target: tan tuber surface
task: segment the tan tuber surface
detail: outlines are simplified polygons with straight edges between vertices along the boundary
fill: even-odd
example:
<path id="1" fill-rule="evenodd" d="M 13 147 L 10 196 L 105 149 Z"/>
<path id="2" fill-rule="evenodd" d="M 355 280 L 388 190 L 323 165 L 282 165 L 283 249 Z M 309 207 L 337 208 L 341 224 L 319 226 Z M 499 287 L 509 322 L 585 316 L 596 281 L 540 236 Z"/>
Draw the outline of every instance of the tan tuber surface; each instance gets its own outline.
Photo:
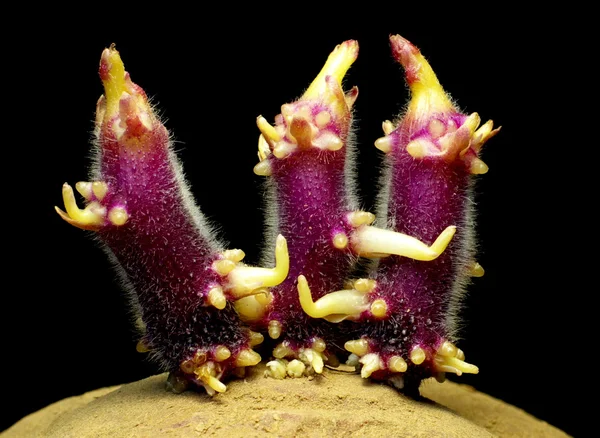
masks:
<path id="1" fill-rule="evenodd" d="M 212 397 L 189 391 L 178 395 L 165 391 L 166 374 L 151 377 L 134 383 L 92 391 L 83 395 L 62 400 L 26 417 L 1 434 L 1 438 L 24 437 L 143 437 L 167 436 L 172 437 L 224 436 L 228 438 L 241 437 L 442 437 L 568 437 L 565 433 L 515 407 L 466 386 L 448 382 L 440 384 L 432 380 L 424 383 L 420 390 L 425 399 L 418 401 L 405 397 L 389 386 L 367 381 L 355 374 L 325 369 L 323 375 L 310 380 L 305 378 L 278 380 L 263 377 L 264 368 L 262 364 L 251 371 L 246 379 L 229 381 L 227 392 Z"/>

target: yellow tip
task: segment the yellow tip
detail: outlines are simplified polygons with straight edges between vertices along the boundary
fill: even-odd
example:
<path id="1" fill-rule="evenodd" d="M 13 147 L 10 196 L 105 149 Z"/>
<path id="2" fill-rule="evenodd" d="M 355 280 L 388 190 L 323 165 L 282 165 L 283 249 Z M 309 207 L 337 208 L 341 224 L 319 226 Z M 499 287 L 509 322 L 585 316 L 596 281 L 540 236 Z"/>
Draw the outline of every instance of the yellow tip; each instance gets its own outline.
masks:
<path id="1" fill-rule="evenodd" d="M 108 114 L 114 114 L 117 110 L 120 98 L 123 92 L 126 91 L 125 68 L 118 51 L 113 46 L 109 48 L 105 49 L 102 54 L 100 64 L 100 76 L 104 86 L 107 109 Z"/>
<path id="2" fill-rule="evenodd" d="M 350 67 L 356 59 L 358 55 L 358 42 L 353 40 L 348 40 L 336 46 L 329 56 L 325 64 L 317 76 L 306 91 L 302 97 L 305 99 L 318 98 L 328 91 L 328 87 L 326 77 L 331 76 L 339 85 Z"/>
<path id="3" fill-rule="evenodd" d="M 453 104 L 443 89 L 430 65 L 417 48 L 407 40 L 399 35 L 390 36 L 391 45 L 393 54 L 397 61 L 404 67 L 407 81 L 411 90 L 412 97 L 409 106 L 409 112 L 414 112 L 417 116 L 421 114 L 427 114 L 433 112 L 445 112 L 454 109 Z"/>

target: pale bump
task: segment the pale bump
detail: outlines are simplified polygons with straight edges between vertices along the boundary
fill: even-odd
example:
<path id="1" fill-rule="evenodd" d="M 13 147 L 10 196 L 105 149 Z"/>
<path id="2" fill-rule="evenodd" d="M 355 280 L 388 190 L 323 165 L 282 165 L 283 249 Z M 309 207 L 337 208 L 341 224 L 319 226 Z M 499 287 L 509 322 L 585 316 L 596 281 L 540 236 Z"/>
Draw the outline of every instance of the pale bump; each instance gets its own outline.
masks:
<path id="1" fill-rule="evenodd" d="M 273 339 L 278 339 L 280 336 L 282 332 L 282 325 L 279 321 L 275 320 L 271 320 L 268 324 L 268 333 L 270 338 Z"/>
<path id="2" fill-rule="evenodd" d="M 144 340 L 140 340 L 136 345 L 136 351 L 139 353 L 145 353 L 150 351 L 150 349 L 146 342 Z"/>
<path id="3" fill-rule="evenodd" d="M 406 362 L 402 357 L 398 356 L 393 356 L 389 359 L 388 368 L 389 370 L 393 372 L 401 373 L 402 372 L 406 372 L 407 368 L 407 364 Z"/>
<path id="4" fill-rule="evenodd" d="M 270 147 L 265 138 L 262 134 L 259 135 L 258 146 L 258 155 L 259 159 L 261 162 L 267 158 L 271 153 Z"/>
<path id="5" fill-rule="evenodd" d="M 315 338 L 313 341 L 312 345 L 312 349 L 317 352 L 320 353 L 326 350 L 326 344 L 324 340 L 320 338 Z"/>
<path id="6" fill-rule="evenodd" d="M 277 359 L 272 361 L 267 362 L 266 365 L 265 377 L 270 377 L 279 380 L 285 379 L 286 375 L 286 367 L 287 361 Z"/>
<path id="7" fill-rule="evenodd" d="M 249 343 L 251 347 L 253 347 L 260 344 L 264 342 L 264 337 L 261 333 L 252 331 L 253 330 L 249 330 Z"/>
<path id="8" fill-rule="evenodd" d="M 455 132 L 458 128 L 456 122 L 455 124 L 454 120 L 450 119 L 447 123 L 446 130 L 447 133 L 451 133 Z"/>
<path id="9" fill-rule="evenodd" d="M 237 262 L 241 261 L 245 256 L 245 254 L 243 250 L 237 249 L 233 249 L 229 250 L 225 250 L 222 255 L 225 259 Z"/>
<path id="10" fill-rule="evenodd" d="M 412 349 L 412 350 L 410 354 L 410 359 L 415 365 L 419 365 L 423 363 L 424 362 L 426 358 L 426 353 L 421 347 L 417 346 Z"/>
<path id="11" fill-rule="evenodd" d="M 370 377 L 373 373 L 379 370 L 384 369 L 384 365 L 379 355 L 375 353 L 369 353 L 362 357 L 359 362 L 363 364 L 361 371 L 361 377 L 366 378 Z"/>
<path id="12" fill-rule="evenodd" d="M 392 137 L 386 136 L 380 138 L 375 141 L 375 147 L 385 153 L 389 153 L 392 149 L 393 143 L 393 141 Z"/>
<path id="13" fill-rule="evenodd" d="M 446 126 L 441 120 L 437 119 L 432 119 L 429 124 L 428 126 L 428 130 L 430 134 L 433 139 L 436 139 L 440 137 L 445 134 L 446 130 Z"/>
<path id="14" fill-rule="evenodd" d="M 320 111 L 315 118 L 315 122 L 316 124 L 319 128 L 323 128 L 329 124 L 331 120 L 331 116 L 329 112 L 327 111 Z"/>
<path id="15" fill-rule="evenodd" d="M 285 342 L 279 344 L 274 348 L 272 353 L 275 358 L 282 359 L 289 355 L 293 355 L 293 351 L 289 348 L 289 345 Z"/>
<path id="16" fill-rule="evenodd" d="M 286 369 L 287 374 L 289 377 L 296 378 L 302 377 L 306 369 L 306 368 L 305 364 L 301 361 L 296 359 L 294 359 L 287 364 Z"/>
<path id="17" fill-rule="evenodd" d="M 389 120 L 384 120 L 386 121 L 382 122 L 382 129 L 385 135 L 387 136 L 393 132 L 396 129 L 393 123 Z"/>
<path id="18" fill-rule="evenodd" d="M 230 260 L 224 259 L 220 259 L 213 262 L 213 269 L 221 276 L 225 276 L 235 269 L 236 265 L 236 263 Z"/>
<path id="19" fill-rule="evenodd" d="M 452 343 L 448 341 L 446 341 L 441 344 L 442 345 L 438 348 L 437 353 L 443 356 L 454 357 L 456 357 L 458 350 L 456 346 Z"/>
<path id="20" fill-rule="evenodd" d="M 200 365 L 206 362 L 208 357 L 207 352 L 204 350 L 197 350 L 192 360 L 196 365 Z"/>
<path id="21" fill-rule="evenodd" d="M 91 186 L 92 190 L 93 193 L 97 200 L 102 201 L 106 195 L 108 191 L 108 186 L 105 182 L 101 181 L 94 181 Z"/>
<path id="22" fill-rule="evenodd" d="M 188 374 L 192 374 L 196 368 L 196 364 L 191 360 L 185 360 L 180 363 L 180 368 L 184 373 Z"/>
<path id="23" fill-rule="evenodd" d="M 363 211 L 355 211 L 348 214 L 348 220 L 351 226 L 356 228 L 362 225 L 368 225 L 374 222 L 376 218 L 374 214 L 369 212 Z"/>
<path id="24" fill-rule="evenodd" d="M 428 141 L 421 139 L 417 139 L 412 141 L 406 146 L 406 150 L 409 155 L 416 159 L 422 158 L 426 156 L 428 151 Z"/>
<path id="25" fill-rule="evenodd" d="M 214 357 L 217 362 L 221 362 L 228 359 L 231 355 L 231 351 L 226 347 L 222 345 L 219 345 L 215 350 Z"/>
<path id="26" fill-rule="evenodd" d="M 485 273 L 484 269 L 478 262 L 474 262 L 470 267 L 469 265 L 469 275 L 472 277 L 483 277 Z"/>
<path id="27" fill-rule="evenodd" d="M 277 158 L 279 159 L 283 159 L 290 155 L 297 147 L 296 145 L 288 143 L 284 141 L 279 143 L 274 147 L 273 151 L 273 155 Z"/>
<path id="28" fill-rule="evenodd" d="M 340 249 L 345 249 L 348 245 L 348 237 L 345 233 L 341 232 L 336 234 L 335 234 L 333 238 L 333 244 L 335 248 Z"/>
<path id="29" fill-rule="evenodd" d="M 475 157 L 471 161 L 470 166 L 470 170 L 471 174 L 480 175 L 480 174 L 484 174 L 488 172 L 489 168 L 481 159 Z"/>
<path id="30" fill-rule="evenodd" d="M 272 167 L 270 162 L 266 160 L 262 161 L 261 161 L 254 166 L 253 171 L 256 175 L 261 176 L 271 176 L 272 174 Z"/>
<path id="31" fill-rule="evenodd" d="M 220 310 L 224 309 L 226 305 L 226 298 L 221 287 L 215 286 L 209 290 L 207 297 L 208 299 L 208 303 L 214 307 Z"/>
<path id="32" fill-rule="evenodd" d="M 323 355 L 321 353 L 317 352 L 312 349 L 308 348 L 303 350 L 300 355 L 300 359 L 305 360 L 307 364 L 311 366 L 315 373 L 320 374 L 322 373 L 324 365 Z"/>
<path id="33" fill-rule="evenodd" d="M 331 151 L 336 151 L 342 149 L 344 143 L 340 137 L 333 133 L 329 132 L 325 132 L 320 135 L 314 142 L 315 146 L 319 148 L 324 149 Z"/>
<path id="34" fill-rule="evenodd" d="M 108 218 L 111 223 L 116 226 L 121 226 L 125 224 L 128 220 L 129 216 L 126 210 L 122 207 L 115 207 L 110 210 L 108 214 Z"/>
<path id="35" fill-rule="evenodd" d="M 75 186 L 77 191 L 88 201 L 92 199 L 93 192 L 92 189 L 92 184 L 91 182 L 87 182 L 79 181 L 81 182 L 77 182 Z"/>
<path id="36" fill-rule="evenodd" d="M 246 349 L 240 351 L 235 361 L 235 365 L 239 367 L 242 366 L 252 366 L 258 364 L 261 360 L 261 356 L 253 350 Z"/>
<path id="37" fill-rule="evenodd" d="M 386 316 L 387 314 L 388 307 L 386 303 L 383 299 L 376 299 L 378 300 L 374 300 L 372 304 L 370 309 L 373 316 L 377 318 L 382 318 Z"/>
<path id="38" fill-rule="evenodd" d="M 371 279 L 361 278 L 362 279 L 357 279 L 353 284 L 354 289 L 362 293 L 369 293 L 373 291 L 376 287 L 377 283 L 375 280 Z"/>
<path id="39" fill-rule="evenodd" d="M 347 341 L 344 345 L 344 348 L 348 351 L 359 356 L 363 356 L 367 354 L 369 350 L 369 345 L 367 340 L 363 338 L 360 339 Z"/>

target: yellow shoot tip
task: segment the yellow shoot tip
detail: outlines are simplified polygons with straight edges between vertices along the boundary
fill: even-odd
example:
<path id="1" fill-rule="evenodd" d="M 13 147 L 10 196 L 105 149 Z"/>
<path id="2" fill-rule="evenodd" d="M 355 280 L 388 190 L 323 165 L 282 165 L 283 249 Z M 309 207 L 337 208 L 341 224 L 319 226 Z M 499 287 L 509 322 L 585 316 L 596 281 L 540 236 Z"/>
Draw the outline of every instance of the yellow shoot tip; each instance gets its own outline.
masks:
<path id="1" fill-rule="evenodd" d="M 398 62 L 404 67 L 407 81 L 411 90 L 412 97 L 409 106 L 409 112 L 423 113 L 438 112 L 444 112 L 452 110 L 454 106 L 440 84 L 436 75 L 427 61 L 423 56 L 417 47 L 399 35 L 390 36 L 390 41 L 393 55 Z"/>
<path id="2" fill-rule="evenodd" d="M 317 76 L 305 92 L 302 97 L 304 99 L 318 98 L 327 92 L 328 88 L 326 77 L 329 76 L 336 80 L 339 85 L 346 73 L 358 56 L 358 42 L 354 40 L 348 40 L 336 46 L 329 56 L 325 64 Z"/>
<path id="3" fill-rule="evenodd" d="M 124 65 L 118 52 L 113 44 L 110 48 L 105 48 L 101 56 L 99 72 L 104 88 L 108 114 L 114 114 L 118 107 L 121 95 L 126 89 L 126 74 Z"/>

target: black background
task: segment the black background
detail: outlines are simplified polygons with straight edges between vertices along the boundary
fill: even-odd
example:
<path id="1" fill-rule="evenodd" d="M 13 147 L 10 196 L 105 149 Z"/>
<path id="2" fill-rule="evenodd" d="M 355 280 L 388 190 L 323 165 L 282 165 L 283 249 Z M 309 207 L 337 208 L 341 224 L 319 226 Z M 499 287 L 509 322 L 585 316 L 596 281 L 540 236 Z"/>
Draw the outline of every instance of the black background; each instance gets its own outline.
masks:
<path id="1" fill-rule="evenodd" d="M 152 96 L 177 141 L 176 146 L 197 202 L 208 217 L 219 225 L 230 248 L 243 248 L 248 263 L 257 263 L 262 236 L 261 177 L 254 175 L 258 132 L 254 120 L 261 114 L 271 121 L 282 104 L 296 99 L 316 75 L 333 47 L 346 39 L 358 39 L 361 51 L 344 84 L 360 87 L 355 109 L 360 193 L 366 208 L 372 210 L 381 155 L 372 142 L 382 135 L 381 122 L 398 114 L 408 98 L 402 70 L 391 58 L 387 36 L 398 33 L 413 42 L 429 60 L 442 84 L 465 112 L 475 112 L 503 127 L 501 133 L 485 146 L 482 156 L 491 171 L 478 179 L 476 194 L 480 258 L 487 275 L 475 280 L 465 301 L 463 339 L 459 344 L 481 374 L 455 378 L 516 406 L 574 435 L 582 426 L 576 414 L 584 353 L 575 346 L 580 318 L 572 298 L 584 292 L 575 284 L 577 256 L 570 242 L 585 236 L 562 219 L 576 201 L 559 193 L 570 184 L 567 174 L 576 165 L 563 151 L 559 133 L 567 129 L 560 120 L 562 70 L 555 67 L 557 58 L 567 56 L 549 23 L 535 31 L 530 25 L 535 17 L 473 9 L 469 13 L 383 7 L 372 20 L 336 6 L 320 12 L 305 7 L 255 18 L 240 11 L 181 11 L 173 17 L 158 9 L 151 20 L 117 10 L 98 10 L 94 21 L 87 12 L 75 20 L 53 9 L 46 19 L 21 26 L 21 39 L 5 49 L 16 52 L 5 65 L 4 109 L 11 109 L 3 127 L 8 131 L 6 168 L 8 201 L 3 208 L 8 255 L 4 273 L 2 334 L 4 383 L 1 429 L 51 402 L 101 387 L 129 382 L 158 372 L 135 351 L 136 341 L 124 295 L 105 256 L 85 232 L 65 224 L 53 211 L 54 204 L 61 206 L 61 185 L 86 179 L 95 104 L 103 89 L 96 71 L 102 49 L 114 42 L 134 80 Z"/>

